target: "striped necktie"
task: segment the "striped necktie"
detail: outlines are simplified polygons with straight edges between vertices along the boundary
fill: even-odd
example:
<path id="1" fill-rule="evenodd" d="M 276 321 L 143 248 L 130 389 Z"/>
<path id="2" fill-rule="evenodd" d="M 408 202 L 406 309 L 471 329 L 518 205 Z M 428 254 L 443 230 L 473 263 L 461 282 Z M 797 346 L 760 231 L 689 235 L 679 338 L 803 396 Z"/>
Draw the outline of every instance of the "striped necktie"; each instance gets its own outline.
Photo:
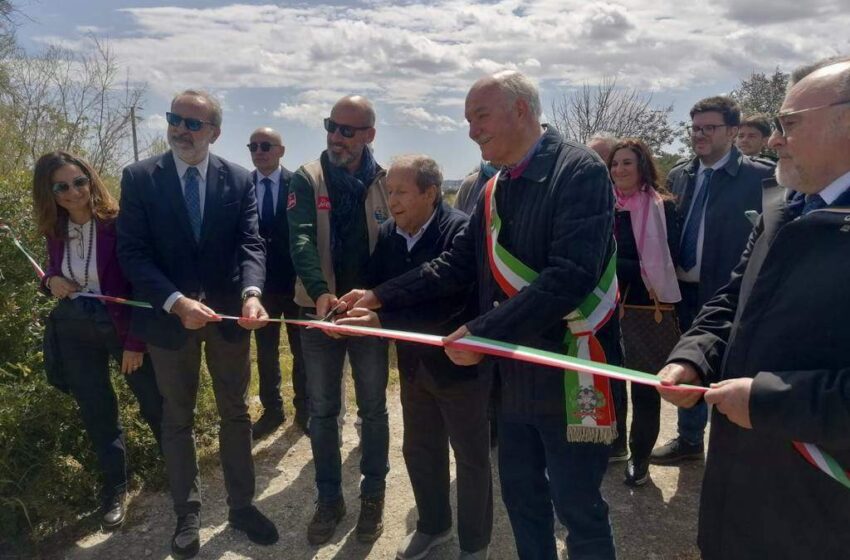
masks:
<path id="1" fill-rule="evenodd" d="M 184 175 L 184 197 L 190 223 L 195 240 L 199 241 L 200 237 L 202 216 L 201 213 L 199 187 L 200 174 L 196 167 L 189 167 Z"/>
<path id="2" fill-rule="evenodd" d="M 682 236 L 680 248 L 680 266 L 685 272 L 690 270 L 697 264 L 697 249 L 700 229 L 703 219 L 704 210 L 708 196 L 709 187 L 713 172 L 712 168 L 708 168 L 703 171 L 703 179 L 701 187 L 694 198 L 691 211 L 686 224 L 684 232 Z"/>

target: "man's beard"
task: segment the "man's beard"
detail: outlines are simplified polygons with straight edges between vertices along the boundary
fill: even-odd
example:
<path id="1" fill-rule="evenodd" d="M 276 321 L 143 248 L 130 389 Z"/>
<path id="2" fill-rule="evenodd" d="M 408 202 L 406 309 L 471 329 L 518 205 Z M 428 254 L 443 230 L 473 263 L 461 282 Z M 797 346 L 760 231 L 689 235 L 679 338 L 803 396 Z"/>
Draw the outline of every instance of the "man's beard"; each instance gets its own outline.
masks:
<path id="1" fill-rule="evenodd" d="M 777 162 L 776 171 L 776 180 L 780 186 L 797 190 L 800 186 L 800 174 L 797 168 L 790 163 L 786 163 L 781 160 Z"/>
<path id="2" fill-rule="evenodd" d="M 184 161 L 193 161 L 199 159 L 203 159 L 204 149 L 207 145 L 202 147 L 201 142 L 194 142 L 190 139 L 187 143 L 177 141 L 172 137 L 168 135 L 168 143 L 172 150 Z"/>
<path id="3" fill-rule="evenodd" d="M 343 150 L 338 153 L 332 152 L 332 145 L 328 145 L 327 153 L 329 162 L 335 167 L 345 167 L 358 159 L 347 147 L 340 146 Z"/>

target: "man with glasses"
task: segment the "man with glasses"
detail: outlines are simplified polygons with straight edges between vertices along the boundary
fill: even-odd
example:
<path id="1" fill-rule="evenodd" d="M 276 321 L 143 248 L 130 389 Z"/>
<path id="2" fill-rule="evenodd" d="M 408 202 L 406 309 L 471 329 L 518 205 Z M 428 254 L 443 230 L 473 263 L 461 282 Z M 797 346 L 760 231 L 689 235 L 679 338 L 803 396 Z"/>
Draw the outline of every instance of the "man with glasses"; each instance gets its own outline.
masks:
<path id="1" fill-rule="evenodd" d="M 670 362 L 659 374 L 665 384 L 712 384 L 704 399 L 714 405 L 713 424 L 701 497 L 698 543 L 704 560 L 768 558 L 845 558 L 850 550 L 850 430 L 850 331 L 847 327 L 850 301 L 846 294 L 850 276 L 850 57 L 827 60 L 793 71 L 769 146 L 779 154 L 777 177 L 780 186 L 764 189 L 764 211 L 728 284 L 714 296 L 671 354 Z M 662 397 L 679 406 L 691 406 L 699 395 L 662 389 Z"/>
<path id="2" fill-rule="evenodd" d="M 299 168 L 292 178 L 287 204 L 291 253 L 297 276 L 294 301 L 307 313 L 329 318 L 339 309 L 338 296 L 365 285 L 368 262 L 376 244 L 380 225 L 389 218 L 388 201 L 384 183 L 386 172 L 375 162 L 370 146 L 375 136 L 375 114 L 372 104 L 363 96 L 349 96 L 338 100 L 325 122 L 327 148 L 318 159 Z M 309 542 L 314 545 L 327 543 L 346 510 L 341 488 L 341 459 L 337 418 L 341 408 L 341 384 L 344 360 L 347 352 L 351 364 L 359 416 L 362 420 L 361 507 L 356 532 L 358 540 L 371 543 L 382 534 L 385 480 L 388 469 L 389 430 L 386 397 L 388 373 L 387 341 L 376 338 L 333 338 L 316 328 L 300 332 L 306 371 L 310 416 L 310 433 L 318 492 L 317 510 L 306 531 Z"/>
<path id="3" fill-rule="evenodd" d="M 269 545 L 279 540 L 275 525 L 253 505 L 255 482 L 251 446 L 251 425 L 246 399 L 250 376 L 250 330 L 263 326 L 268 316 L 259 300 L 265 277 L 265 260 L 262 240 L 258 234 L 256 195 L 247 170 L 209 153 L 209 146 L 219 137 L 222 118 L 220 103 L 203 91 L 187 90 L 175 96 L 167 116 L 170 151 L 124 168 L 121 184 L 121 211 L 117 221 L 119 261 L 138 298 L 150 302 L 155 311 L 135 326 L 148 347 L 163 400 L 162 446 L 177 522 L 171 545 L 173 556 L 186 559 L 198 554 L 201 500 L 193 427 L 202 349 L 205 354 L 221 421 L 219 435 L 220 453 L 229 510 L 228 523 L 257 544 Z M 239 321 L 223 321 L 218 314 L 242 316 Z"/>
<path id="4" fill-rule="evenodd" d="M 734 145 L 741 120 L 740 106 L 731 97 L 719 96 L 699 100 L 691 110 L 691 143 L 696 157 L 675 167 L 667 177 L 667 187 L 677 198 L 677 213 L 682 225 L 679 252 L 675 257 L 682 299 L 677 308 L 680 326 L 683 332 L 688 329 L 702 306 L 726 283 L 744 248 L 752 226 L 744 212 L 761 211 L 762 181 L 773 176 L 773 165 L 744 156 Z M 704 451 L 704 434 L 707 421 L 707 408 L 704 402 L 699 402 L 692 409 L 679 409 L 678 436 L 653 451 L 649 460 L 655 464 L 671 464 L 690 459 L 702 459 Z"/>
<path id="5" fill-rule="evenodd" d="M 256 190 L 259 215 L 259 231 L 266 249 L 266 279 L 262 301 L 271 317 L 278 318 L 283 315 L 292 319 L 298 316 L 298 308 L 293 299 L 295 274 L 289 250 L 289 231 L 285 208 L 292 173 L 279 164 L 285 152 L 281 135 L 271 128 L 263 127 L 252 132 L 247 146 L 255 167 L 251 177 Z M 279 347 L 281 324 L 273 322 L 255 332 L 260 401 L 263 407 L 262 417 L 252 426 L 253 439 L 257 440 L 275 431 L 285 420 L 281 390 L 281 373 Z M 305 378 L 298 327 L 288 324 L 286 329 L 292 360 L 291 376 L 294 395 L 295 423 L 306 433 L 308 416 Z"/>

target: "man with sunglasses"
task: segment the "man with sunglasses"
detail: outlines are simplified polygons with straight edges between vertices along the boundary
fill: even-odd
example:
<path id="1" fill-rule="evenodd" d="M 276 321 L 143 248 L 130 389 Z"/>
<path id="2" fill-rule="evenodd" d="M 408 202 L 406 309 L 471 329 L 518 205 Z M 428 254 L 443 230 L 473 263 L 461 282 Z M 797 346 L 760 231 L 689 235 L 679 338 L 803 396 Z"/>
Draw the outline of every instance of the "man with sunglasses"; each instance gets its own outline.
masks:
<path id="1" fill-rule="evenodd" d="M 370 256 L 376 245 L 380 225 L 389 218 L 388 201 L 384 183 L 386 173 L 374 160 L 370 146 L 375 136 L 375 113 L 371 103 L 362 96 L 349 96 L 338 100 L 325 122 L 327 148 L 318 159 L 299 168 L 292 178 L 287 204 L 292 259 L 297 275 L 294 300 L 307 313 L 329 318 L 338 308 L 338 296 L 364 285 Z M 345 512 L 341 486 L 341 459 L 337 418 L 341 408 L 341 385 L 344 359 L 347 352 L 351 363 L 359 416 L 362 420 L 361 447 L 361 508 L 356 530 L 358 540 L 371 543 L 382 534 L 385 480 L 388 469 L 389 430 L 386 403 L 388 360 L 386 341 L 372 337 L 332 338 L 316 328 L 300 332 L 306 375 L 310 414 L 310 433 L 318 492 L 317 510 L 308 527 L 307 538 L 312 545 L 328 542 Z"/>
<path id="2" fill-rule="evenodd" d="M 741 121 L 741 109 L 736 101 L 725 95 L 699 100 L 691 110 L 691 141 L 695 157 L 674 167 L 667 177 L 667 187 L 677 198 L 677 213 L 682 232 L 678 254 L 674 256 L 682 299 L 676 308 L 682 333 L 688 329 L 701 308 L 719 288 L 725 285 L 744 248 L 753 226 L 744 213 L 750 211 L 761 212 L 762 182 L 773 177 L 773 162 L 744 156 L 734 145 Z M 706 403 L 700 402 L 690 409 L 680 409 L 678 416 L 678 436 L 652 451 L 650 462 L 657 464 L 673 464 L 685 460 L 703 459 L 704 454 L 704 436 L 708 415 Z"/>
<path id="3" fill-rule="evenodd" d="M 289 318 L 297 318 L 298 308 L 293 299 L 295 274 L 290 255 L 288 222 L 285 207 L 292 173 L 280 164 L 285 151 L 281 135 L 271 128 L 263 127 L 252 132 L 247 146 L 255 167 L 251 175 L 256 190 L 259 213 L 259 232 L 264 241 L 266 252 L 266 278 L 262 301 L 270 316 L 277 318 L 283 315 Z M 257 440 L 275 431 L 285 420 L 281 390 L 281 372 L 279 350 L 281 323 L 269 323 L 265 328 L 255 330 L 260 399 L 263 409 L 262 417 L 252 426 L 253 439 Z M 292 358 L 292 384 L 294 392 L 295 423 L 306 433 L 308 416 L 305 378 L 298 327 L 287 324 L 286 331 Z"/>
<path id="4" fill-rule="evenodd" d="M 122 268 L 133 286 L 136 298 L 150 302 L 155 310 L 136 328 L 147 343 L 163 398 L 162 446 L 177 523 L 170 547 L 175 558 L 192 558 L 199 550 L 201 494 L 193 428 L 202 350 L 205 354 L 221 422 L 219 436 L 221 461 L 227 495 L 229 524 L 257 544 L 269 545 L 279 540 L 275 525 L 254 506 L 255 481 L 251 447 L 251 426 L 246 399 L 250 376 L 250 330 L 263 326 L 268 316 L 259 300 L 265 277 L 264 245 L 258 233 L 256 193 L 248 171 L 208 152 L 219 135 L 222 117 L 220 104 L 205 91 L 187 90 L 175 96 L 167 116 L 170 151 L 124 168 L 121 184 L 121 211 L 118 218 L 118 254 Z M 242 316 L 238 322 L 222 320 L 218 314 Z"/>
<path id="5" fill-rule="evenodd" d="M 691 330 L 683 336 L 660 375 L 664 384 L 710 384 L 705 400 L 714 405 L 711 434 L 700 506 L 698 543 L 704 560 L 738 560 L 758 558 L 846 558 L 850 549 L 850 430 L 850 329 L 847 325 L 850 307 L 847 291 L 850 277 L 850 56 L 822 61 L 793 71 L 769 146 L 778 153 L 777 179 L 780 186 L 765 189 L 763 213 L 730 280 L 705 306 Z M 663 397 L 678 406 L 691 406 L 698 397 L 695 393 L 660 389 Z"/>

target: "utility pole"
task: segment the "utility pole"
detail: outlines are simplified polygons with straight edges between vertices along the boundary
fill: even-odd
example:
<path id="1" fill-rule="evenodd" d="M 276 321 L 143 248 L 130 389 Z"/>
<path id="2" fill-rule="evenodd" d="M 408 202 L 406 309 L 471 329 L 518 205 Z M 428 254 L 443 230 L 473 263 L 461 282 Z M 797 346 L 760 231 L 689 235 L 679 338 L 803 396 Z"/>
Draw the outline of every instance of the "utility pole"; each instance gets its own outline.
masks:
<path id="1" fill-rule="evenodd" d="M 134 161 L 137 162 L 139 161 L 138 145 L 137 140 L 136 122 L 135 109 L 137 108 L 133 104 L 130 109 L 130 115 L 132 136 L 134 157 Z"/>

